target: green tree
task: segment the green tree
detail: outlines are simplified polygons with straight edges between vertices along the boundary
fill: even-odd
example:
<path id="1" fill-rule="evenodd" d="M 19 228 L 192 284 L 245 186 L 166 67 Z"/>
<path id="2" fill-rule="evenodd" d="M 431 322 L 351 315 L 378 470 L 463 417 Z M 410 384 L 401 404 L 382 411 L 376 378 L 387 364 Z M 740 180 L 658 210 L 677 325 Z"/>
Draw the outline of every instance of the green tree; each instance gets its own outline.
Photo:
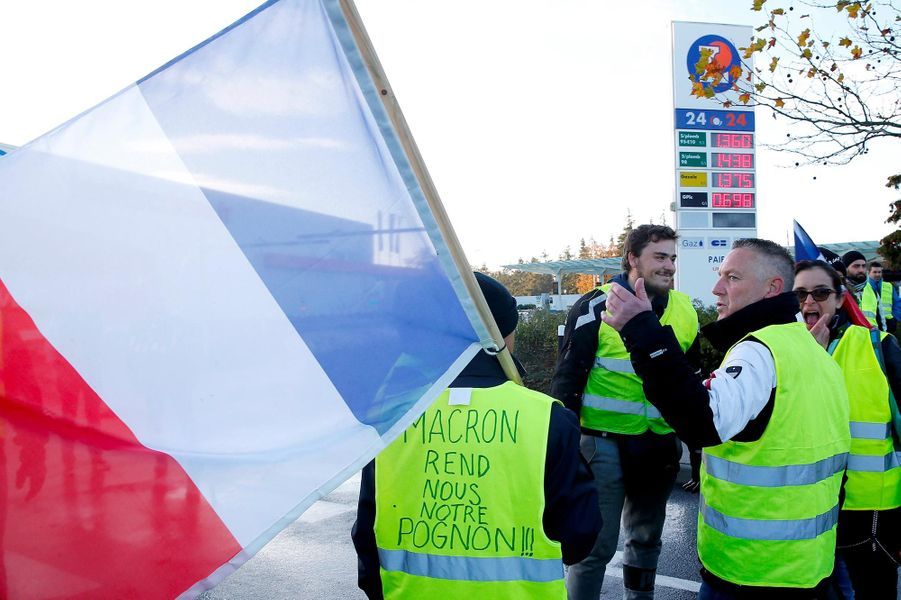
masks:
<path id="1" fill-rule="evenodd" d="M 703 335 L 699 336 L 700 342 L 701 366 L 701 373 L 705 377 L 716 369 L 721 363 L 725 354 L 715 349 Z M 718 315 L 714 306 L 710 305 L 704 305 L 701 301 L 696 299 L 693 304 L 698 314 L 699 324 L 702 327 L 716 320 Z"/>
<path id="2" fill-rule="evenodd" d="M 526 370 L 523 380 L 525 387 L 547 393 L 550 389 L 550 383 L 556 366 L 557 350 L 557 334 L 558 326 L 565 323 L 566 312 L 552 312 L 544 310 L 537 310 L 531 312 L 528 316 L 521 319 L 516 331 L 514 355 L 521 361 Z"/>
<path id="3" fill-rule="evenodd" d="M 895 270 L 901 268 L 901 230 L 896 228 L 896 230 L 880 240 L 880 245 L 877 251 L 889 264 Z M 893 224 L 897 226 L 901 226 L 901 198 L 890 204 L 889 208 L 891 212 L 890 216 L 886 219 L 886 223 Z M 888 177 L 888 182 L 885 186 L 896 189 L 901 189 L 901 174 Z"/>

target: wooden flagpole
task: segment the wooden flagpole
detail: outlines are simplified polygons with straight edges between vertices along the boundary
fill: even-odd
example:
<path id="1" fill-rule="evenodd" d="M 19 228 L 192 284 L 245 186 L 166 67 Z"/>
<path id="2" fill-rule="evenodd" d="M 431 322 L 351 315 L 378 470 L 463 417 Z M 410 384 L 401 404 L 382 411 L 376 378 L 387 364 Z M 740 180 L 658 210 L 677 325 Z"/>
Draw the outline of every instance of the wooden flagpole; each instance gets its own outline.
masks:
<path id="1" fill-rule="evenodd" d="M 426 199 L 455 264 L 482 320 L 500 352 L 497 356 L 508 379 L 522 385 L 521 379 L 510 352 L 506 346 L 465 255 L 414 140 L 354 4 L 352 0 L 339 0 L 339 4 L 369 72 L 378 90 L 383 104 Z"/>

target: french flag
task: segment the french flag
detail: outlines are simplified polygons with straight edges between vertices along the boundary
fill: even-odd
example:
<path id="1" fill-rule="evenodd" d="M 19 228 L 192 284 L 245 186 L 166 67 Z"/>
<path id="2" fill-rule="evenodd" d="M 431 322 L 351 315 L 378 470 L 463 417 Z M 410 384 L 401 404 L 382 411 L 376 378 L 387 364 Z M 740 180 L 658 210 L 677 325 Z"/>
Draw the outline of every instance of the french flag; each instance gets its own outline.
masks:
<path id="1" fill-rule="evenodd" d="M 0 598 L 190 598 L 220 581 L 316 501 L 368 462 L 427 407 L 479 349 L 492 343 L 449 252 L 369 71 L 342 0 L 281 0 L 268 2 L 233 25 L 92 109 L 0 159 Z"/>

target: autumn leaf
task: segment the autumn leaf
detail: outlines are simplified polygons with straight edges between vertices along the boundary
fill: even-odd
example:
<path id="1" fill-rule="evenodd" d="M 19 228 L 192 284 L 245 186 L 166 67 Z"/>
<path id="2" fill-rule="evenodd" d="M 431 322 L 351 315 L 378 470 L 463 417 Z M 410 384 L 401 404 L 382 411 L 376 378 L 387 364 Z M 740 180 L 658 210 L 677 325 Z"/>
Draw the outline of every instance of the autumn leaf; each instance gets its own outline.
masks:
<path id="1" fill-rule="evenodd" d="M 763 90 L 767 87 L 767 83 L 761 82 L 755 85 L 755 90 L 759 93 L 763 92 Z"/>
<path id="2" fill-rule="evenodd" d="M 836 8 L 838 12 L 841 12 L 844 8 L 850 4 L 850 0 L 839 0 L 836 4 Z"/>
<path id="3" fill-rule="evenodd" d="M 803 58 L 805 58 L 809 59 L 812 57 L 812 53 L 810 49 L 809 48 L 805 48 L 801 54 Z"/>
<path id="4" fill-rule="evenodd" d="M 776 69 L 779 61 L 779 57 L 773 57 L 773 58 L 769 66 L 769 68 L 770 72 L 774 72 Z"/>
<path id="5" fill-rule="evenodd" d="M 707 67 L 710 63 L 710 58 L 713 52 L 708 48 L 702 48 L 700 52 L 700 57 L 695 66 L 695 71 L 697 75 L 701 75 L 705 74 Z"/>
<path id="6" fill-rule="evenodd" d="M 765 0 L 753 0 L 752 10 L 755 11 L 761 11 L 763 4 L 767 1 Z"/>
<path id="7" fill-rule="evenodd" d="M 766 25 L 762 25 L 756 28 L 755 29 L 756 32 L 760 32 L 768 27 L 767 23 Z"/>
<path id="8" fill-rule="evenodd" d="M 748 93 L 742 93 L 744 94 L 739 95 L 738 99 L 741 103 L 746 104 L 749 102 L 750 98 L 750 94 Z"/>
<path id="9" fill-rule="evenodd" d="M 777 108 L 781 108 L 783 107 L 785 103 L 784 102 L 781 98 L 777 98 L 774 103 Z"/>
<path id="10" fill-rule="evenodd" d="M 844 79 L 844 74 L 842 73 L 838 75 L 837 81 L 838 83 L 842 83 Z"/>
<path id="11" fill-rule="evenodd" d="M 852 40 L 847 37 L 843 37 L 839 42 L 839 46 L 846 47 L 850 47 L 852 44 Z"/>
<path id="12" fill-rule="evenodd" d="M 808 70 L 807 75 L 808 78 L 812 78 L 815 76 L 817 71 L 816 68 L 812 68 Z"/>
<path id="13" fill-rule="evenodd" d="M 785 13 L 784 9 L 780 8 L 778 8 L 771 11 L 772 16 L 773 15 L 784 15 Z"/>
<path id="14" fill-rule="evenodd" d="M 836 71 L 838 67 L 836 63 L 833 63 L 830 68 L 830 72 L 832 72 Z"/>
<path id="15" fill-rule="evenodd" d="M 859 46 L 855 45 L 855 47 L 851 50 L 851 54 L 854 59 L 858 59 L 860 58 L 862 54 L 862 50 Z"/>
<path id="16" fill-rule="evenodd" d="M 730 108 L 733 104 L 732 102 L 727 100 L 722 103 L 722 106 L 725 108 Z"/>
<path id="17" fill-rule="evenodd" d="M 807 43 L 808 39 L 810 36 L 810 30 L 809 28 L 800 33 L 798 40 L 798 45 L 804 47 Z"/>
<path id="18" fill-rule="evenodd" d="M 821 43 L 824 49 L 828 49 L 830 47 L 830 43 L 825 41 Z"/>
<path id="19" fill-rule="evenodd" d="M 748 59 L 756 52 L 762 51 L 766 44 L 766 40 L 762 38 L 758 38 L 753 44 L 746 48 L 740 48 L 740 50 L 744 50 L 743 58 Z"/>
<path id="20" fill-rule="evenodd" d="M 850 18 L 856 19 L 861 8 L 860 2 L 855 2 L 849 5 L 848 5 L 846 9 Z"/>
<path id="21" fill-rule="evenodd" d="M 891 33 L 892 30 L 889 28 L 885 28 L 887 29 L 882 29 L 880 33 L 884 37 Z"/>
<path id="22" fill-rule="evenodd" d="M 776 44 L 776 38 L 774 37 L 769 40 L 767 48 L 773 48 Z"/>
<path id="23" fill-rule="evenodd" d="M 738 65 L 733 65 L 729 71 L 730 77 L 734 80 L 739 79 L 742 74 L 742 68 Z"/>
<path id="24" fill-rule="evenodd" d="M 704 97 L 707 98 L 712 98 L 716 95 L 715 94 L 713 87 L 710 86 L 706 86 L 704 90 Z"/>

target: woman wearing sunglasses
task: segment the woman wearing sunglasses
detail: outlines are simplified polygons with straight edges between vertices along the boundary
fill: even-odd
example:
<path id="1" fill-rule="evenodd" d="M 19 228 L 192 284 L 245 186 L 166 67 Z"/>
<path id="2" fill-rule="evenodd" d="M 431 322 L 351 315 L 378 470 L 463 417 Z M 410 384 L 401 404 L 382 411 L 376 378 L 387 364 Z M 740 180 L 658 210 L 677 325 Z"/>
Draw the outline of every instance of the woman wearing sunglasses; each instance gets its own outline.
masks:
<path id="1" fill-rule="evenodd" d="M 891 396 L 901 399 L 901 349 L 893 336 L 852 324 L 841 307 L 843 301 L 840 275 L 824 261 L 802 261 L 797 263 L 794 290 L 800 303 L 801 313 L 810 332 L 833 356 L 842 369 L 851 405 L 851 428 L 852 442 L 844 488 L 844 501 L 838 523 L 838 554 L 847 566 L 857 600 L 895 598 L 897 593 L 897 570 L 901 557 L 901 447 L 899 433 L 892 424 Z"/>

